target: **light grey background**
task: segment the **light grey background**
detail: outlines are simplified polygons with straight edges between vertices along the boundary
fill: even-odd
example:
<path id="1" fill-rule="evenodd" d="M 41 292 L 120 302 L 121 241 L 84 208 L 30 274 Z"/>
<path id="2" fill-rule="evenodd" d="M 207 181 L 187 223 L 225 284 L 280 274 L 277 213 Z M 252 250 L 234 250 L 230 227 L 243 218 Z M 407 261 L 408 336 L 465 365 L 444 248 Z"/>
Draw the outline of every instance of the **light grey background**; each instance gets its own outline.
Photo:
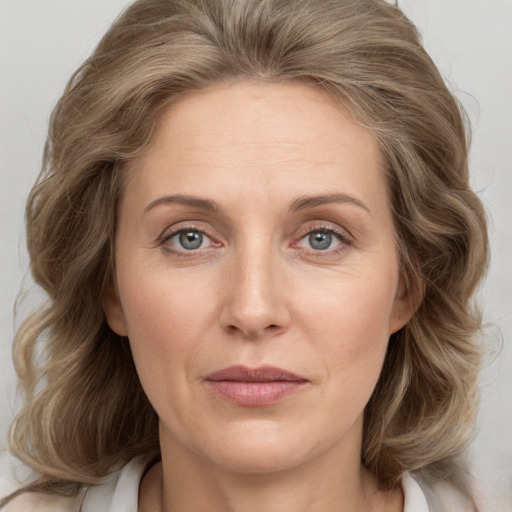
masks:
<path id="1" fill-rule="evenodd" d="M 400 0 L 399 4 L 419 27 L 426 46 L 453 90 L 468 110 L 473 126 L 473 143 L 471 157 L 474 187 L 478 190 L 489 212 L 492 247 L 492 265 L 482 293 L 487 320 L 495 326 L 488 333 L 488 344 L 496 345 L 500 331 L 505 342 L 500 357 L 487 368 L 482 377 L 483 400 L 474 452 L 482 477 L 512 487 L 512 209 L 512 0 Z M 123 0 L 0 0 L 0 337 L 0 447 L 5 446 L 6 431 L 15 407 L 15 377 L 11 361 L 11 345 L 15 324 L 12 307 L 21 284 L 29 285 L 23 230 L 23 210 L 26 197 L 39 169 L 49 114 L 71 73 L 89 53 L 114 18 L 128 2 Z"/>

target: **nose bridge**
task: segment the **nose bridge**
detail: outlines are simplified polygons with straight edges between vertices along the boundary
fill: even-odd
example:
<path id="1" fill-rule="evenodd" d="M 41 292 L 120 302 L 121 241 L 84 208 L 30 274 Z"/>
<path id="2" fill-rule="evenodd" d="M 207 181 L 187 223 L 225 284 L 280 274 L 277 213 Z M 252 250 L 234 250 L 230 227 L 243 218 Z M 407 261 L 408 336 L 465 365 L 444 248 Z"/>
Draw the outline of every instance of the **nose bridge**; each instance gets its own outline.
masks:
<path id="1" fill-rule="evenodd" d="M 234 261 L 229 271 L 226 302 L 222 319 L 224 326 L 232 330 L 236 330 L 251 338 L 257 337 L 266 332 L 271 332 L 281 331 L 287 327 L 289 319 L 283 286 L 280 277 L 280 262 L 271 242 L 262 237 L 253 237 L 241 244 L 233 257 Z"/>

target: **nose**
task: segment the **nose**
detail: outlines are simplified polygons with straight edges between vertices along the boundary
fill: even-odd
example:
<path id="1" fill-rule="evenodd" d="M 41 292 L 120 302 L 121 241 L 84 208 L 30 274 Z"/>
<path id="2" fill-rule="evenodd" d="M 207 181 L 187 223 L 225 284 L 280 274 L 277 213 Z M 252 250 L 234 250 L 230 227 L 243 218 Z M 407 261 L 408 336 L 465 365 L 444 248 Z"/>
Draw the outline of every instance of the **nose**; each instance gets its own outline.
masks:
<path id="1" fill-rule="evenodd" d="M 252 251 L 245 251 L 236 258 L 234 262 L 227 271 L 228 275 L 223 287 L 224 299 L 220 319 L 222 327 L 229 332 L 239 335 L 245 339 L 252 340 L 278 335 L 286 331 L 290 324 L 290 313 L 286 295 L 286 287 L 284 281 L 283 268 L 276 262 L 277 257 L 267 250 L 256 249 Z"/>

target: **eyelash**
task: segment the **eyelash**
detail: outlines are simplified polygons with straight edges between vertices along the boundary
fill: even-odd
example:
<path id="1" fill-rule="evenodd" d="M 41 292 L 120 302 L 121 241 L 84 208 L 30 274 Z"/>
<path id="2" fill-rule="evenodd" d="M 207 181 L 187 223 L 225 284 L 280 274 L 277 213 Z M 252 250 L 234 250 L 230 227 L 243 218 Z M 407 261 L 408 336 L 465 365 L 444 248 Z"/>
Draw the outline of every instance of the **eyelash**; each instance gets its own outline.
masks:
<path id="1" fill-rule="evenodd" d="M 306 249 L 308 252 L 308 256 L 315 256 L 319 257 L 331 255 L 336 256 L 346 251 L 349 246 L 353 245 L 353 238 L 345 231 L 341 230 L 333 225 L 329 224 L 315 225 L 314 227 L 305 229 L 300 235 L 297 241 L 292 245 L 295 245 L 299 243 L 307 237 L 314 233 L 319 233 L 335 235 L 341 243 L 333 249 L 322 250 Z"/>
<path id="2" fill-rule="evenodd" d="M 318 225 L 311 228 L 308 228 L 302 232 L 296 241 L 292 243 L 292 247 L 294 246 L 298 249 L 297 244 L 313 233 L 318 233 L 331 234 L 337 237 L 340 243 L 333 249 L 320 250 L 301 248 L 307 250 L 309 255 L 318 256 L 337 255 L 347 250 L 347 246 L 353 245 L 353 239 L 348 233 L 339 229 L 332 225 Z M 213 237 L 208 234 L 205 230 L 197 226 L 191 224 L 174 230 L 170 232 L 163 232 L 158 241 L 158 245 L 162 247 L 165 251 L 173 254 L 179 257 L 190 257 L 198 253 L 201 249 L 187 251 L 187 250 L 180 250 L 166 244 L 170 240 L 181 233 L 192 232 L 201 233 L 210 239 L 215 245 L 219 246 L 220 242 L 215 242 Z"/>
<path id="3" fill-rule="evenodd" d="M 184 249 L 182 250 L 177 249 L 167 243 L 173 238 L 181 233 L 193 232 L 202 234 L 209 238 L 216 245 L 221 245 L 214 241 L 213 237 L 210 236 L 204 229 L 194 225 L 186 225 L 170 232 L 164 231 L 159 238 L 158 245 L 162 247 L 165 251 L 171 253 L 175 256 L 182 257 L 190 257 L 199 252 L 199 250 L 192 250 L 188 251 Z"/>

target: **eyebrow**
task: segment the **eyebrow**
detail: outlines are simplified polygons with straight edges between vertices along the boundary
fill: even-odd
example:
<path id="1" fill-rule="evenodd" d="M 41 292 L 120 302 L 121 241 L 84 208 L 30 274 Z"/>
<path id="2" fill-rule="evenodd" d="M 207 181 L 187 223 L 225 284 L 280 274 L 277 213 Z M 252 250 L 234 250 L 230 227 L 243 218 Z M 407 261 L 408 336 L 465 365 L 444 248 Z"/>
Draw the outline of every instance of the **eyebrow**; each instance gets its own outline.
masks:
<path id="1" fill-rule="evenodd" d="M 301 196 L 293 201 L 289 210 L 294 212 L 327 204 L 338 203 L 346 203 L 353 204 L 365 210 L 369 213 L 371 213 L 369 208 L 360 200 L 354 197 L 344 193 L 333 193 L 333 194 L 306 196 Z"/>
<path id="2" fill-rule="evenodd" d="M 144 214 L 158 206 L 176 203 L 212 212 L 219 212 L 220 209 L 217 203 L 211 200 L 187 195 L 175 194 L 177 195 L 164 196 L 156 199 L 150 203 L 144 210 Z"/>
<path id="3" fill-rule="evenodd" d="M 290 205 L 289 211 L 295 212 L 328 204 L 339 203 L 346 203 L 353 204 L 361 208 L 370 213 L 369 208 L 360 200 L 354 197 L 344 193 L 334 193 L 330 194 L 298 197 Z M 144 215 L 151 210 L 159 206 L 177 203 L 207 211 L 217 213 L 222 210 L 215 201 L 188 195 L 174 194 L 176 195 L 164 196 L 156 199 L 149 203 L 144 210 Z"/>

